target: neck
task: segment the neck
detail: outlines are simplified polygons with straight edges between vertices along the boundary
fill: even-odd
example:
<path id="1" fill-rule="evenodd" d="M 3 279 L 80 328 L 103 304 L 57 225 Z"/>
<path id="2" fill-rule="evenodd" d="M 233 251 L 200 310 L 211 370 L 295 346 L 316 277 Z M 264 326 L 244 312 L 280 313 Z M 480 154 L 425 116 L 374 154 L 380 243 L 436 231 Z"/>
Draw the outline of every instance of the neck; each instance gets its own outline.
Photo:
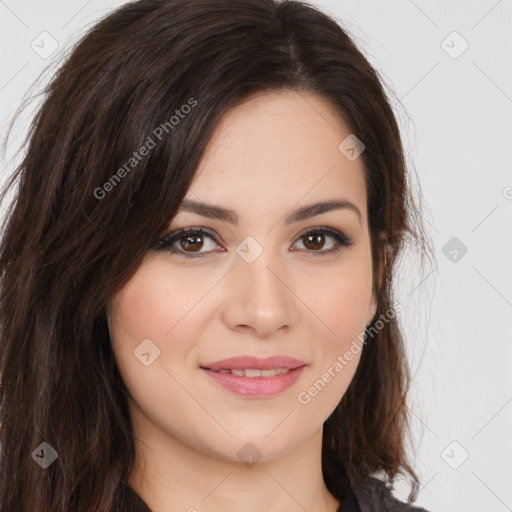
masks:
<path id="1" fill-rule="evenodd" d="M 145 502 L 153 512 L 168 512 L 172 510 L 181 510 L 189 512 L 238 512 L 242 507 L 245 512 L 283 512 L 303 512 L 307 510 L 324 510 L 328 512 L 337 512 L 340 503 L 326 488 L 322 473 L 321 456 L 322 430 L 318 430 L 301 444 L 282 456 L 271 460 L 263 458 L 250 466 L 236 460 L 231 460 L 214 453 L 209 453 L 205 447 L 192 446 L 185 440 L 179 440 L 149 421 L 131 401 L 136 453 L 134 464 L 127 483 Z"/>

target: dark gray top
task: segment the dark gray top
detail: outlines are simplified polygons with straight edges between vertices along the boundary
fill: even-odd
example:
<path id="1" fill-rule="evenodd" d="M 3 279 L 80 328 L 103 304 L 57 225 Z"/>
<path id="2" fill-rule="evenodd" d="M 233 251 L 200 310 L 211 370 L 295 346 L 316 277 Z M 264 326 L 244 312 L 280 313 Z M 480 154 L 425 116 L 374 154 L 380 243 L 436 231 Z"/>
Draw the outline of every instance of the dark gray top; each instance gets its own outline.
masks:
<path id="1" fill-rule="evenodd" d="M 349 488 L 347 493 L 337 512 L 429 512 L 422 508 L 416 507 L 408 503 L 403 503 L 392 496 L 391 492 L 382 481 L 370 476 L 363 485 L 353 490 Z M 151 510 L 135 491 L 125 484 L 125 491 L 130 503 L 128 510 L 131 512 L 152 512 Z"/>

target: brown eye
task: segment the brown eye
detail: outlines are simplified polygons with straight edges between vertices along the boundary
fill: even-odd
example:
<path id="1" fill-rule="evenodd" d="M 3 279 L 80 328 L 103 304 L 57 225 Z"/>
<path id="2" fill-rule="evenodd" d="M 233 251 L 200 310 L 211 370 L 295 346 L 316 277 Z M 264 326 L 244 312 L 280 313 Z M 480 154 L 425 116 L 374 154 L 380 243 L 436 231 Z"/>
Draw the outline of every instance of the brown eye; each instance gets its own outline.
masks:
<path id="1" fill-rule="evenodd" d="M 304 245 L 309 249 L 314 250 L 318 250 L 322 248 L 325 242 L 325 236 L 322 234 L 309 234 L 304 237 L 306 241 Z"/>
<path id="2" fill-rule="evenodd" d="M 303 243 L 306 252 L 316 256 L 334 253 L 340 251 L 343 247 L 347 247 L 353 244 L 353 239 L 336 230 L 329 228 L 316 228 L 310 230 L 302 235 L 299 239 Z M 323 250 L 328 239 L 333 240 L 327 250 Z"/>
<path id="3" fill-rule="evenodd" d="M 183 236 L 178 239 L 182 248 L 186 251 L 190 251 L 196 252 L 200 250 L 203 244 L 203 240 L 201 234 L 196 234 L 190 235 Z"/>
<path id="4" fill-rule="evenodd" d="M 202 257 L 220 247 L 216 242 L 215 234 L 204 228 L 183 228 L 167 235 L 163 238 L 159 240 L 154 244 L 154 248 L 159 250 L 164 249 L 174 254 L 181 255 L 185 257 Z M 207 250 L 201 250 L 205 248 Z"/>

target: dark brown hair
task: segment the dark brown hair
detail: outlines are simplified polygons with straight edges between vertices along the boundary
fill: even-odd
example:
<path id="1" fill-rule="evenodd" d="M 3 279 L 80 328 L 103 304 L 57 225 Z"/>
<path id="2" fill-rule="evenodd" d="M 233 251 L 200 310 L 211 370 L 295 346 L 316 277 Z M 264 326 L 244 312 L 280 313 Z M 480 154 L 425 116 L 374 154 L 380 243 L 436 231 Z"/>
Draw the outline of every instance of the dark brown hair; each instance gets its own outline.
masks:
<path id="1" fill-rule="evenodd" d="M 392 277 L 396 259 L 409 236 L 426 249 L 421 222 L 412 223 L 418 212 L 410 193 L 399 129 L 379 77 L 342 25 L 310 5 L 296 1 L 258 0 L 142 0 L 126 4 L 101 20 L 80 40 L 44 91 L 45 97 L 25 140 L 26 152 L 3 191 L 2 202 L 10 189 L 17 188 L 4 220 L 0 254 L 0 359 L 0 510 L 103 512 L 127 510 L 121 490 L 134 460 L 134 438 L 127 406 L 127 391 L 114 361 L 104 307 L 111 296 L 134 274 L 154 240 L 167 229 L 190 185 L 202 154 L 223 114 L 250 94 L 266 90 L 310 91 L 328 98 L 356 136 L 366 145 L 362 157 L 367 188 L 369 222 L 378 309 L 374 321 L 393 308 Z M 419 481 L 408 461 L 405 446 L 408 424 L 407 396 L 409 373 L 397 318 L 392 317 L 366 343 L 355 376 L 344 397 L 324 425 L 322 466 L 327 487 L 340 500 L 349 481 L 355 486 L 379 471 L 392 483 L 398 474 L 411 476 L 414 500 Z M 32 459 L 32 452 L 44 441 L 53 447 L 59 456 L 45 471 Z M 133 154 L 150 138 L 156 143 L 142 159 Z"/>

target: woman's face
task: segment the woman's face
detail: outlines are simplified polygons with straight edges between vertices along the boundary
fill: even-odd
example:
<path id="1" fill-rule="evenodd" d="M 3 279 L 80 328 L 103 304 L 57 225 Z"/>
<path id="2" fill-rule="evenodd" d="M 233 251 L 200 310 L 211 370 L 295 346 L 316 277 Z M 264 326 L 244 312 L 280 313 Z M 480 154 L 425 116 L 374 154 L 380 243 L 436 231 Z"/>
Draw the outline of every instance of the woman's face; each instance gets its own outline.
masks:
<path id="1" fill-rule="evenodd" d="M 209 233 L 188 233 L 169 241 L 169 246 L 149 251 L 135 275 L 108 303 L 109 328 L 116 361 L 131 396 L 130 410 L 140 435 L 156 436 L 209 455 L 237 461 L 249 457 L 271 460 L 297 448 L 321 428 L 346 391 L 360 360 L 361 334 L 376 312 L 372 288 L 372 266 L 362 159 L 347 158 L 338 147 L 350 132 L 332 106 L 319 96 L 301 92 L 267 92 L 252 97 L 226 114 L 215 132 L 185 198 L 197 206 L 180 209 L 167 233 L 190 227 L 207 229 Z M 280 355 L 300 361 L 270 360 L 266 369 L 293 367 L 282 375 L 246 373 L 238 367 L 259 370 L 260 362 L 240 361 L 214 367 L 213 362 L 235 357 L 272 358 Z M 344 201 L 352 206 L 337 208 L 303 208 L 328 201 Z M 240 375 L 217 371 L 221 366 L 237 369 Z M 350 238 L 353 245 L 344 246 L 335 236 Z"/>

